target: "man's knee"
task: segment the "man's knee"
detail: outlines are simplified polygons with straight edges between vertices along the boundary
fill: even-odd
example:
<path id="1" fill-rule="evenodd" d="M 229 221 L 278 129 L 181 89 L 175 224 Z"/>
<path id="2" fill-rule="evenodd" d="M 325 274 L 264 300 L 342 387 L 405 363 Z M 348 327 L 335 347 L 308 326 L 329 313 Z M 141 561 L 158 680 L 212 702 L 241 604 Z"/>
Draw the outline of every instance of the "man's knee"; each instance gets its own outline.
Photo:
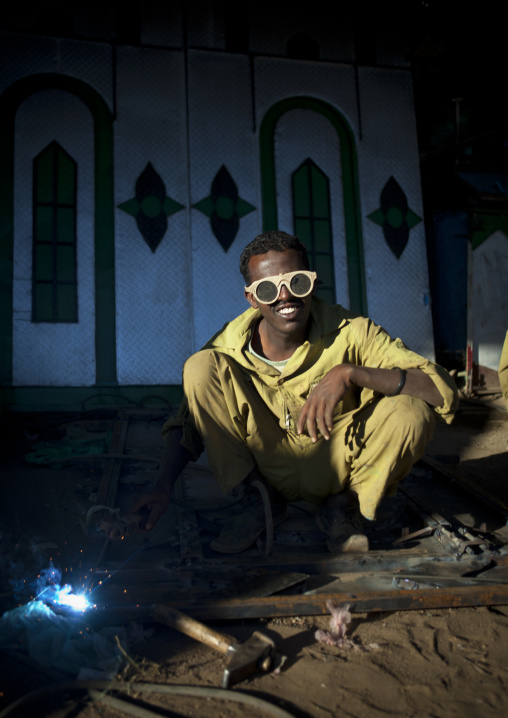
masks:
<path id="1" fill-rule="evenodd" d="M 407 395 L 400 395 L 396 397 L 386 398 L 382 402 L 389 402 L 387 421 L 391 423 L 394 431 L 399 434 L 411 443 L 417 444 L 421 442 L 425 444 L 432 438 L 435 427 L 435 414 L 431 407 L 424 401 L 415 397 Z"/>

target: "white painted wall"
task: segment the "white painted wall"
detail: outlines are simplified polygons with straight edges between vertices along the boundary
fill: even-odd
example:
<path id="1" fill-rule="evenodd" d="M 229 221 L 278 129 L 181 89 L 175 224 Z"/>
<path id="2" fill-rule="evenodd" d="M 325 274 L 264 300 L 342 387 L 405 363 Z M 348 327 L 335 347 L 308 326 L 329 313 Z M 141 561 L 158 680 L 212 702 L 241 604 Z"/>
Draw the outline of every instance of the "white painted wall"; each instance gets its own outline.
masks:
<path id="1" fill-rule="evenodd" d="M 424 303 L 429 290 L 423 223 L 411 230 L 407 249 L 398 261 L 385 243 L 381 228 L 366 217 L 378 207 L 381 190 L 391 174 L 399 181 L 414 212 L 423 217 L 410 74 L 404 70 L 360 68 L 358 78 L 352 65 L 258 57 L 251 63 L 247 56 L 189 49 L 186 61 L 182 51 L 124 47 L 117 49 L 116 66 L 112 63 L 112 49 L 102 44 L 9 36 L 2 50 L 5 62 L 0 71 L 0 86 L 35 72 L 60 72 L 82 79 L 96 89 L 116 114 L 114 123 L 115 161 L 115 206 L 135 196 L 135 182 L 149 160 L 165 183 L 167 194 L 186 208 L 168 219 L 168 230 L 154 255 L 146 245 L 133 217 L 115 208 L 115 236 L 118 379 L 120 384 L 179 384 L 184 360 L 224 324 L 246 308 L 238 262 L 242 250 L 262 229 L 259 142 L 259 127 L 267 111 L 282 99 L 304 95 L 321 99 L 336 108 L 350 125 L 358 152 L 361 221 L 364 239 L 369 316 L 423 355 L 434 356 L 430 307 Z M 16 119 L 14 381 L 16 385 L 91 385 L 95 382 L 93 274 L 93 127 L 89 111 L 74 97 L 54 91 L 38 93 L 24 103 Z M 31 325 L 29 319 L 31 276 L 31 164 L 34 156 L 54 138 L 78 161 L 79 205 L 79 325 Z M 348 305 L 339 141 L 327 120 L 316 114 L 298 109 L 281 118 L 275 134 L 279 227 L 292 232 L 290 173 L 309 155 L 330 178 L 338 302 Z M 224 163 L 243 198 L 257 209 L 240 220 L 240 231 L 227 253 L 212 233 L 209 218 L 191 206 L 209 195 L 213 178 Z M 218 33 L 216 25 L 194 28 L 195 33 Z"/>
<path id="2" fill-rule="evenodd" d="M 190 282 L 191 278 L 188 216 L 189 212 L 187 152 L 183 58 L 182 53 L 122 47 L 117 57 L 117 117 L 114 126 L 115 148 L 115 234 L 117 337 L 117 374 L 119 384 L 180 384 L 182 364 L 191 352 L 192 308 L 190 298 Z M 135 217 L 119 209 L 118 205 L 135 197 L 135 186 L 148 161 L 165 183 L 166 195 L 186 208 L 168 217 L 168 229 L 154 254 L 145 242 L 138 228 Z"/>
<path id="3" fill-rule="evenodd" d="M 417 141 L 410 74 L 406 71 L 369 68 L 362 68 L 359 75 L 362 139 L 358 146 L 359 173 L 367 287 L 368 315 L 377 323 L 382 325 L 391 335 L 400 337 L 412 350 L 429 358 L 434 358 L 431 310 L 429 300 L 429 288 Z M 409 207 L 423 220 L 410 231 L 408 244 L 398 260 L 386 243 L 382 228 L 368 219 L 368 215 L 380 207 L 380 194 L 390 175 L 395 178 L 406 195 Z"/>
<path id="4" fill-rule="evenodd" d="M 91 115 L 85 105 L 75 97 L 60 91 L 53 90 L 36 93 L 21 105 L 16 117 L 14 264 L 13 311 L 13 384 L 21 386 L 92 386 L 95 382 L 95 317 L 94 294 L 94 227 L 93 132 Z M 32 160 L 54 140 L 55 139 L 78 164 L 77 230 L 78 304 L 78 323 L 31 323 L 32 256 Z"/>
<path id="5" fill-rule="evenodd" d="M 249 62 L 247 57 L 192 51 L 189 55 L 189 120 L 191 197 L 193 205 L 210 195 L 212 182 L 221 165 L 225 165 L 237 186 L 240 197 L 257 208 L 241 219 L 238 233 L 231 247 L 226 253 L 212 232 L 209 217 L 194 208 L 191 212 L 192 257 L 193 279 L 194 351 L 198 349 L 227 322 L 249 307 L 244 297 L 244 282 L 239 270 L 239 258 L 243 249 L 261 230 L 261 207 L 258 193 L 259 171 L 257 139 L 253 131 L 253 122 Z"/>
<path id="6" fill-rule="evenodd" d="M 488 237 L 480 246 L 473 250 L 472 254 L 473 268 L 473 295 L 469 299 L 470 303 L 469 308 L 473 315 L 474 329 L 473 345 L 478 364 L 498 371 L 503 344 L 508 328 L 508 298 L 506 290 L 506 273 L 508 265 L 508 238 L 502 231 L 498 230 Z"/>

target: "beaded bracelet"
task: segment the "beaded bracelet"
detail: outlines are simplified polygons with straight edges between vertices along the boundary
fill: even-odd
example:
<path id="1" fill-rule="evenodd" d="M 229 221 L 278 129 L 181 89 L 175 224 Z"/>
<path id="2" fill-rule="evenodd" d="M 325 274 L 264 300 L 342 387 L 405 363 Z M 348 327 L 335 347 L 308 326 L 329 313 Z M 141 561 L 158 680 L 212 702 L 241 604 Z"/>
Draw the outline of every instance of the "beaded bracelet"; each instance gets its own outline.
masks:
<path id="1" fill-rule="evenodd" d="M 392 369 L 400 371 L 400 378 L 399 383 L 394 393 L 389 394 L 385 394 L 386 397 L 393 397 L 399 395 L 404 387 L 406 381 L 406 377 L 407 371 L 402 369 L 399 367 L 395 367 Z"/>

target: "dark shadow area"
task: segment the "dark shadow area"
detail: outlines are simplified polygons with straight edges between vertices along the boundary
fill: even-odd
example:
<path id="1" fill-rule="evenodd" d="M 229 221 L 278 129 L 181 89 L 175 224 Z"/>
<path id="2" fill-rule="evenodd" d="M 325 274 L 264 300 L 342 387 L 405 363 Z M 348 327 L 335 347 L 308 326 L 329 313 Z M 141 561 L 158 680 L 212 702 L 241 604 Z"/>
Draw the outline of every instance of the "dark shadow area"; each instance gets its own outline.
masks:
<path id="1" fill-rule="evenodd" d="M 503 452 L 476 459 L 470 459 L 460 462 L 460 474 L 481 488 L 486 489 L 499 500 L 508 506 L 508 451 Z"/>
<path id="2" fill-rule="evenodd" d="M 118 417 L 115 411 L 77 414 L 12 414 L 3 416 L 0 429 L 2 440 L 0 500 L 2 506 L 0 552 L 0 569 L 3 587 L 0 606 L 2 612 L 28 600 L 34 592 L 30 581 L 52 560 L 59 568 L 79 570 L 80 553 L 88 537 L 82 525 L 98 491 L 107 460 L 73 456 L 59 463 L 60 456 L 51 457 L 51 448 L 63 448 L 69 436 L 77 441 L 90 436 L 100 439 L 113 429 Z M 212 554 L 208 549 L 211 532 L 205 527 L 200 538 L 203 542 L 205 563 L 219 559 L 225 563 L 213 576 L 202 567 L 180 564 L 178 545 L 167 544 L 139 553 L 136 565 L 121 563 L 134 551 L 128 542 L 114 546 L 106 558 L 106 565 L 122 564 L 117 583 L 123 592 L 122 580 L 130 581 L 129 590 L 139 590 L 148 602 L 160 595 L 158 581 L 167 581 L 167 591 L 186 591 L 189 603 L 212 597 L 223 585 L 227 595 L 242 597 L 242 587 L 252 586 L 248 579 L 264 561 L 255 549 L 232 559 Z M 448 456 L 447 468 L 462 474 L 498 499 L 508 501 L 506 482 L 508 453 L 490 440 L 499 434 L 506 447 L 507 414 L 483 403 L 464 402 L 453 426 L 441 426 L 430 449 L 434 455 Z M 206 672 L 219 682 L 227 659 L 217 654 L 217 664 L 207 648 L 171 629 L 153 624 L 154 638 L 131 645 L 132 655 L 161 663 L 176 682 L 184 682 L 186 674 Z M 253 619 L 238 623 L 210 621 L 215 628 L 243 642 L 257 629 L 274 639 L 280 652 L 289 657 L 282 672 L 298 665 L 308 651 L 325 655 L 328 649 L 317 643 L 313 633 L 318 626 L 328 628 L 328 615 L 280 619 L 280 632 L 275 618 L 267 626 Z M 277 570 L 284 574 L 296 568 L 284 563 L 284 556 L 296 556 L 310 568 L 316 560 L 332 559 L 311 515 L 294 506 L 288 521 L 276 527 Z M 452 478 L 441 479 L 427 466 L 418 466 L 405 483 L 410 489 L 413 483 L 431 508 L 445 515 L 456 512 L 470 515 L 472 524 L 477 526 L 485 520 L 477 498 L 467 496 L 468 507 L 462 508 L 446 495 Z M 135 430 L 121 451 L 126 455 L 120 477 L 119 506 L 126 506 L 144 485 L 136 483 L 137 471 L 144 478 L 146 470 L 130 456 L 131 449 L 146 455 L 160 439 L 160 428 L 148 417 L 146 421 L 133 422 Z M 418 530 L 423 524 L 403 503 L 395 524 L 376 527 L 371 536 L 371 558 L 379 552 L 391 555 L 384 572 L 396 572 L 399 548 L 420 551 L 424 544 L 420 539 L 399 547 L 391 545 L 404 527 Z M 39 671 L 24 655 L 12 660 L 8 654 L 0 655 L 0 666 L 10 685 L 9 702 L 32 688 L 47 684 L 50 675 L 44 668 Z M 202 467 L 195 467 L 186 488 L 193 488 L 188 498 L 201 523 L 200 515 L 208 484 L 214 480 Z M 298 584 L 282 593 L 296 594 L 331 582 L 343 570 L 327 569 L 323 564 L 305 585 Z M 43 442 L 51 465 L 28 463 L 25 458 Z M 364 619 L 355 615 L 346 635 L 355 641 L 356 631 Z M 146 585 L 136 579 L 136 571 L 151 569 L 155 572 Z M 359 592 L 373 590 L 368 574 L 355 585 Z M 435 539 L 428 536 L 425 546 L 445 552 Z M 382 622 L 390 613 L 370 615 L 368 621 Z M 233 579 L 243 565 L 243 582 Z M 501 518 L 487 528 L 496 530 L 502 523 Z M 376 568 L 370 563 L 363 568 L 367 574 Z M 348 655 L 335 652 L 332 656 L 340 660 Z M 261 569 L 258 590 L 265 579 Z M 345 572 L 360 570 L 352 564 Z M 300 541 L 299 529 L 309 545 Z M 128 569 L 133 575 L 121 574 Z M 19 590 L 28 577 L 28 584 Z"/>

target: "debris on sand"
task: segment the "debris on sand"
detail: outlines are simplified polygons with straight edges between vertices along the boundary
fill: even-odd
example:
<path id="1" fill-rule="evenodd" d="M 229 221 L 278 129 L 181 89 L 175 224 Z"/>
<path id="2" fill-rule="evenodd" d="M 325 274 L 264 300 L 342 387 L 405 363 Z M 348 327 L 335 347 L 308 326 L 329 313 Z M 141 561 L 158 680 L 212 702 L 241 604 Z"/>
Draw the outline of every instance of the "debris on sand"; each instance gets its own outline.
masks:
<path id="1" fill-rule="evenodd" d="M 317 641 L 325 644 L 331 646 L 359 651 L 367 651 L 379 649 L 379 645 L 374 643 L 363 646 L 359 645 L 349 638 L 346 638 L 347 627 L 351 620 L 351 615 L 349 611 L 349 603 L 342 607 L 336 607 L 331 600 L 327 600 L 326 606 L 331 615 L 330 622 L 330 630 L 326 631 L 319 629 L 315 632 L 315 637 Z"/>

